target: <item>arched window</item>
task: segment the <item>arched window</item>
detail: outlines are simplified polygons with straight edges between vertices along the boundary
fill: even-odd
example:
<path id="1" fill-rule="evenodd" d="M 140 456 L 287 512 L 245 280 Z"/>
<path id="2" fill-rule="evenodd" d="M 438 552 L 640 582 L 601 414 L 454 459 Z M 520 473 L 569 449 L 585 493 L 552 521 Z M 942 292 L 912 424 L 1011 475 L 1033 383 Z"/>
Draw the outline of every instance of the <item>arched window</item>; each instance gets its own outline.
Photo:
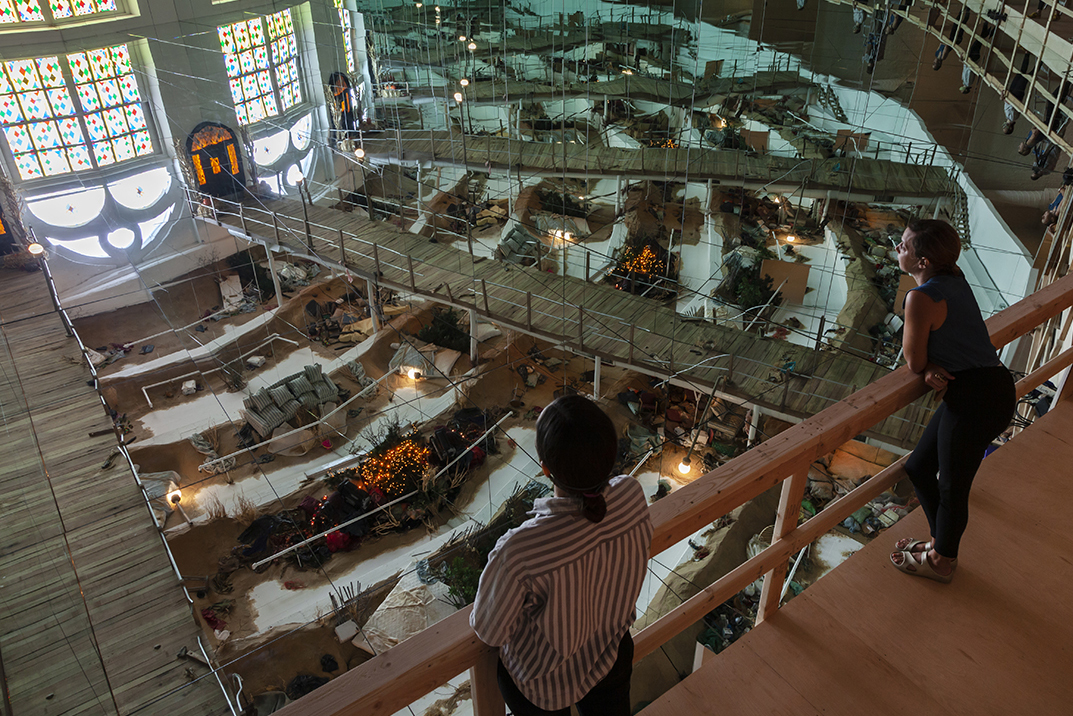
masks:
<path id="1" fill-rule="evenodd" d="M 199 191 L 218 197 L 230 196 L 243 190 L 244 186 L 244 172 L 236 136 L 232 130 L 224 125 L 214 122 L 202 122 L 192 131 L 187 140 L 186 145 Z"/>

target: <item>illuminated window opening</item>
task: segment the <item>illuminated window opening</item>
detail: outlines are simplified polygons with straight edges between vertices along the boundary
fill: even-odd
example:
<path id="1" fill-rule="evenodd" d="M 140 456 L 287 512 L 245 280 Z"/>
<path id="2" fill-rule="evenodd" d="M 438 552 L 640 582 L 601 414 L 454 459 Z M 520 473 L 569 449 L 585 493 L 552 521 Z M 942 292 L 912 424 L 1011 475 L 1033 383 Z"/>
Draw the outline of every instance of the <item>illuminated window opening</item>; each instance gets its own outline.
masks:
<path id="1" fill-rule="evenodd" d="M 65 55 L 65 62 L 58 56 L 0 62 L 0 125 L 22 180 L 28 180 L 99 168 L 153 154 L 154 150 L 148 127 L 147 118 L 131 63 L 127 44 Z"/>
<path id="2" fill-rule="evenodd" d="M 0 25 L 29 23 L 49 25 L 64 24 L 72 20 L 76 21 L 86 17 L 120 11 L 115 0 L 49 0 L 45 2 L 38 0 L 0 0 Z"/>
<path id="3" fill-rule="evenodd" d="M 302 100 L 299 78 L 297 44 L 290 9 L 266 16 L 218 27 L 218 33 L 238 122 L 243 125 L 249 125 L 280 114 L 299 104 Z"/>
<path id="4" fill-rule="evenodd" d="M 349 11 L 344 7 L 343 0 L 333 0 L 334 5 L 339 15 L 346 61 L 348 71 L 354 73 L 356 69 L 353 48 L 353 38 L 351 18 Z"/>

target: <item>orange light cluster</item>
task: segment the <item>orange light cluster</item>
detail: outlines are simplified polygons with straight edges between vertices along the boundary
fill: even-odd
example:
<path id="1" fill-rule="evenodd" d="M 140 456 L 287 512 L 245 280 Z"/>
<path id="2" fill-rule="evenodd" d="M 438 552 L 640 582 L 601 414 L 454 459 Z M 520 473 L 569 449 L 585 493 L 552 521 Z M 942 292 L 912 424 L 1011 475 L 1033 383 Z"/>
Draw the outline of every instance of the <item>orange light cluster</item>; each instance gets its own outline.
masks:
<path id="1" fill-rule="evenodd" d="M 234 136 L 226 128 L 214 126 L 209 126 L 199 132 L 194 136 L 191 147 L 191 151 L 197 151 L 206 147 L 225 142 L 234 140 Z"/>
<path id="2" fill-rule="evenodd" d="M 406 489 L 408 481 L 420 476 L 427 463 L 430 449 L 410 440 L 405 440 L 378 456 L 369 458 L 358 467 L 358 479 L 370 486 L 377 486 L 389 497 L 400 494 Z"/>
<path id="3" fill-rule="evenodd" d="M 658 271 L 661 267 L 661 263 L 650 246 L 646 245 L 640 253 L 630 258 L 624 262 L 622 267 L 624 272 L 629 273 L 637 273 L 649 275 Z"/>

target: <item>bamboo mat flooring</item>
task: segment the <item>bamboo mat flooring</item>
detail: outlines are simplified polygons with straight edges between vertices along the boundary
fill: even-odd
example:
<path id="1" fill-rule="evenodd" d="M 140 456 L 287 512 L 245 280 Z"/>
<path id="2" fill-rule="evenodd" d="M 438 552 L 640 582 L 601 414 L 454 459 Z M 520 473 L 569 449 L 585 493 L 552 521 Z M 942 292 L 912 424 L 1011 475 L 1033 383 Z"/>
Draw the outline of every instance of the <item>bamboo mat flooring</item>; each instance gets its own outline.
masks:
<path id="1" fill-rule="evenodd" d="M 844 352 L 817 352 L 812 349 L 698 321 L 683 320 L 670 306 L 601 284 L 551 274 L 483 258 L 473 259 L 467 252 L 401 231 L 391 224 L 370 221 L 358 215 L 316 206 L 307 208 L 317 261 L 340 269 L 340 230 L 345 233 L 346 269 L 362 278 L 377 277 L 381 285 L 467 310 L 473 309 L 504 327 L 519 330 L 552 342 L 562 342 L 581 352 L 659 376 L 674 376 L 706 392 L 720 379 L 729 380 L 719 391 L 730 398 L 760 405 L 766 411 L 792 419 L 808 417 L 836 403 L 889 371 L 869 361 Z M 248 199 L 239 209 L 220 201 L 215 221 L 248 233 L 255 240 L 279 245 L 296 254 L 308 256 L 301 204 L 287 199 Z M 933 409 L 923 399 L 886 419 L 864 434 L 898 447 L 911 448 Z M 792 364 L 788 379 L 780 369 Z M 207 209 L 200 218 L 213 221 Z"/>
<path id="2" fill-rule="evenodd" d="M 675 716 L 686 713 L 709 713 L 715 703 L 720 713 L 769 715 L 932 714 L 992 715 L 1069 713 L 1073 694 L 1070 666 L 1073 661 L 1073 603 L 1066 594 L 1073 579 L 1073 538 L 1068 529 L 1067 508 L 1073 497 L 1068 465 L 1073 462 L 1073 400 L 1066 399 L 983 462 L 970 498 L 970 522 L 961 546 L 958 573 L 949 585 L 901 574 L 888 563 L 893 543 L 903 537 L 926 537 L 928 530 L 923 512 L 914 511 L 746 635 L 644 710 L 644 716 Z"/>
<path id="3" fill-rule="evenodd" d="M 929 198 L 949 191 L 951 177 L 945 168 L 862 158 L 831 158 L 820 161 L 802 161 L 796 158 L 753 154 L 739 150 L 684 148 L 623 148 L 594 145 L 524 141 L 502 137 L 463 135 L 458 132 L 422 132 L 408 130 L 404 139 L 392 134 L 363 138 L 363 147 L 370 161 L 398 161 L 405 165 L 421 161 L 448 162 L 481 171 L 539 173 L 555 176 L 567 174 L 593 177 L 662 177 L 670 181 L 702 181 L 710 179 L 739 187 L 743 181 L 751 183 L 806 186 L 810 196 L 834 191 L 881 197 Z"/>
<path id="4" fill-rule="evenodd" d="M 166 713 L 170 715 L 214 716 L 228 712 L 222 691 L 212 676 L 191 682 L 183 672 L 190 663 L 175 658 L 182 645 L 199 653 L 196 638 L 200 632 L 130 469 L 120 457 L 109 470 L 101 468 L 117 445 L 114 432 L 91 438 L 88 433 L 110 429 L 111 423 L 95 391 L 85 382 L 91 377 L 73 338 L 68 338 L 48 296 L 44 275 L 2 271 L 0 275 L 0 389 L 5 459 L 0 470 L 0 581 L 0 661 L 13 715 L 36 715 Z M 204 677 L 208 670 L 194 665 L 195 676 Z"/>

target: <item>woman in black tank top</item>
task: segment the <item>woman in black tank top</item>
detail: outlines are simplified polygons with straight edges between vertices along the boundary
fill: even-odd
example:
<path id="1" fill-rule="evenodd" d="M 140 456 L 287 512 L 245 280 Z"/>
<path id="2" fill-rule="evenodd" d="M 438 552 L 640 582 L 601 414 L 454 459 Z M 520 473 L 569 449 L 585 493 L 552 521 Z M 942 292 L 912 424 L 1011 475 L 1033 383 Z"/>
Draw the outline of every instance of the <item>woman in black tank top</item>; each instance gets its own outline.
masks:
<path id="1" fill-rule="evenodd" d="M 942 393 L 942 401 L 905 466 L 930 526 L 931 541 L 905 539 L 898 542 L 890 560 L 898 570 L 948 583 L 956 568 L 960 541 L 968 522 L 968 499 L 972 483 L 988 444 L 1008 426 L 1016 404 L 1013 378 L 997 358 L 973 295 L 956 263 L 960 250 L 960 238 L 948 223 L 936 220 L 911 221 L 897 249 L 901 269 L 914 277 L 919 287 L 906 293 L 903 350 L 910 370 L 923 376 L 926 385 Z"/>

